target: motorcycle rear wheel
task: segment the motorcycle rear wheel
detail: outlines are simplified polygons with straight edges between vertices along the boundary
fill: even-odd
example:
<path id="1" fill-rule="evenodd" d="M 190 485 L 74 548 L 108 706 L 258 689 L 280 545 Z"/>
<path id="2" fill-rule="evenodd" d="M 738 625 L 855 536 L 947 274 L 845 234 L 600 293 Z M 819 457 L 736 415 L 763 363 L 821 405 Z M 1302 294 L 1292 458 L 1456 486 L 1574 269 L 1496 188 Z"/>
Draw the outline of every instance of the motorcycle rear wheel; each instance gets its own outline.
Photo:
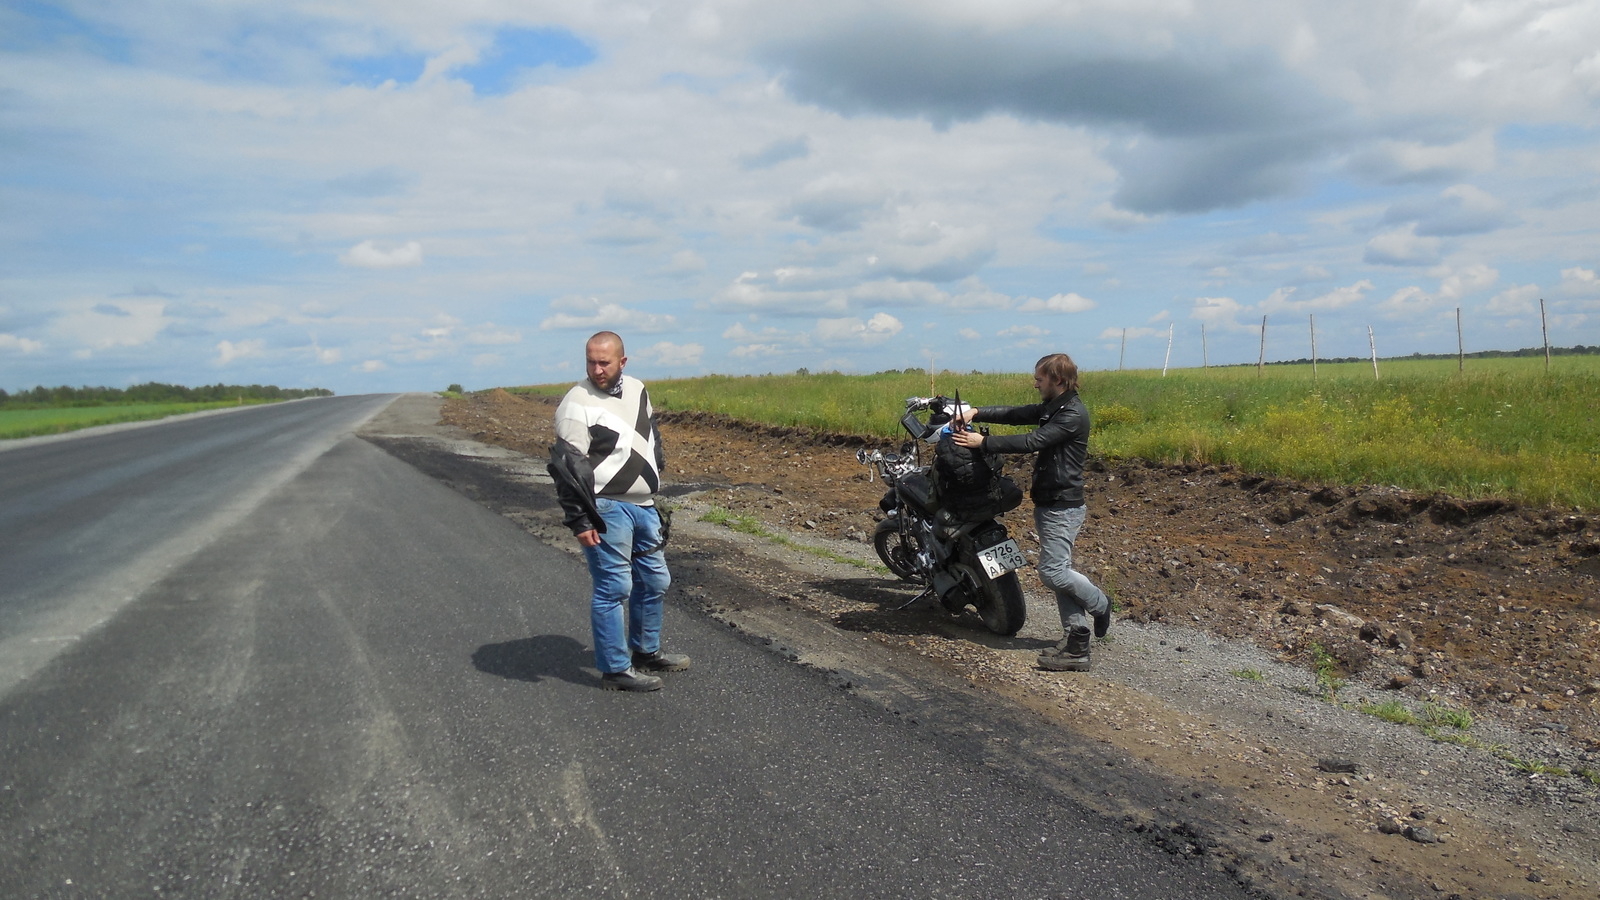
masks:
<path id="1" fill-rule="evenodd" d="M 898 517 L 890 517 L 879 523 L 874 532 L 873 539 L 874 548 L 880 558 L 893 574 L 902 580 L 921 583 L 917 567 L 917 557 L 921 549 L 919 540 L 915 537 L 900 532 Z"/>
<path id="2" fill-rule="evenodd" d="M 969 565 L 963 564 L 958 567 L 962 590 L 976 609 L 986 628 L 994 633 L 1009 637 L 1019 632 L 1025 623 L 1026 607 L 1024 596 L 1015 572 L 1008 572 L 996 579 L 982 577 L 981 570 Z"/>

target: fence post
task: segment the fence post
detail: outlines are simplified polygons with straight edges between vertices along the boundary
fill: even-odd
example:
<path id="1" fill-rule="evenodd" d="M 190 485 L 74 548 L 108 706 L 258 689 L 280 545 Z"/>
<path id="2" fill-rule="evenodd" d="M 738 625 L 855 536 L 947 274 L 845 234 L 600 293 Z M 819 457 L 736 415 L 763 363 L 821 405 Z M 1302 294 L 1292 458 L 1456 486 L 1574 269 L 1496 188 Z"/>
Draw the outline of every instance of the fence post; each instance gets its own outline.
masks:
<path id="1" fill-rule="evenodd" d="M 1202 346 L 1202 361 L 1203 369 L 1208 367 L 1208 360 L 1207 341 L 1204 322 L 1201 326 Z"/>
<path id="2" fill-rule="evenodd" d="M 1378 359 L 1376 354 L 1375 341 L 1372 326 L 1367 326 L 1369 338 L 1369 346 L 1375 381 L 1379 379 Z"/>
<path id="3" fill-rule="evenodd" d="M 1541 320 L 1541 328 L 1543 341 L 1545 360 L 1545 368 L 1546 374 L 1548 374 L 1550 365 L 1550 348 L 1548 336 L 1545 301 L 1542 297 L 1540 300 Z"/>
<path id="4" fill-rule="evenodd" d="M 1261 327 L 1260 342 L 1260 354 L 1258 358 L 1258 377 L 1264 374 L 1265 335 L 1266 337 L 1267 316 L 1263 315 Z"/>
<path id="5" fill-rule="evenodd" d="M 1118 371 L 1123 371 L 1126 347 L 1126 340 L 1127 328 L 1122 329 L 1121 344 L 1121 350 L 1119 356 L 1119 362 Z"/>
<path id="6" fill-rule="evenodd" d="M 1317 350 L 1314 314 L 1309 314 L 1310 328 L 1311 354 L 1314 381 L 1317 377 Z"/>
<path id="7" fill-rule="evenodd" d="M 1458 305 L 1456 309 L 1456 318 L 1458 342 L 1458 374 L 1464 372 L 1464 345 L 1462 335 L 1462 322 L 1461 309 Z"/>
<path id="8" fill-rule="evenodd" d="M 1170 362 L 1170 356 L 1173 340 L 1173 334 L 1175 323 L 1169 323 L 1169 339 L 1163 364 L 1162 377 L 1166 376 Z"/>

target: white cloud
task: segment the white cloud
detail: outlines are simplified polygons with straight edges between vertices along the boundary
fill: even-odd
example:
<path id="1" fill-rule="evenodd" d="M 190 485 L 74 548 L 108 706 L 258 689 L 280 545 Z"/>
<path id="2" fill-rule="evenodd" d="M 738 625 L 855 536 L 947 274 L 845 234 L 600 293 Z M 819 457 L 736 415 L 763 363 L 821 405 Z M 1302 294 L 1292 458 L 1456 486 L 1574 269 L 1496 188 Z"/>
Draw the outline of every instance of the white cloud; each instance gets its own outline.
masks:
<path id="1" fill-rule="evenodd" d="M 1439 298 L 1415 286 L 1409 286 L 1395 292 L 1381 304 L 1380 308 L 1389 318 L 1411 319 L 1432 311 L 1439 305 Z"/>
<path id="2" fill-rule="evenodd" d="M 1048 335 L 1049 331 L 1034 325 L 1019 325 L 996 331 L 996 337 L 1005 338 L 1036 338 Z"/>
<path id="3" fill-rule="evenodd" d="M 1582 295 L 1600 292 L 1600 279 L 1595 270 L 1581 267 L 1573 267 L 1561 270 L 1561 283 L 1558 289 L 1565 294 Z"/>
<path id="4" fill-rule="evenodd" d="M 1155 217 L 1119 208 L 1107 202 L 1099 205 L 1093 210 L 1092 215 L 1095 221 L 1103 227 L 1117 231 L 1130 231 L 1148 224 L 1153 221 Z"/>
<path id="5" fill-rule="evenodd" d="M 420 266 L 423 262 L 422 245 L 417 241 L 409 241 L 402 245 L 388 249 L 381 249 L 373 240 L 366 240 L 352 247 L 339 257 L 341 263 L 350 267 L 380 269 L 399 268 Z"/>
<path id="6" fill-rule="evenodd" d="M 1021 312 L 1042 312 L 1081 313 L 1097 308 L 1094 301 L 1074 293 L 1055 294 L 1046 300 L 1035 298 L 1028 298 L 1017 308 Z"/>
<path id="7" fill-rule="evenodd" d="M 866 178 L 831 173 L 805 186 L 790 204 L 794 216 L 806 226 L 827 231 L 851 230 L 859 227 L 870 217 L 882 210 L 890 199 L 890 194 L 883 185 Z"/>
<path id="8" fill-rule="evenodd" d="M 1391 318 L 1411 318 L 1436 309 L 1459 305 L 1463 297 L 1488 289 L 1498 282 L 1499 272 L 1480 263 L 1457 269 L 1442 267 L 1432 273 L 1441 278 L 1437 291 L 1430 292 L 1413 285 L 1397 290 L 1379 305 L 1379 310 Z M 1492 302 L 1484 308 L 1492 312 L 1504 312 L 1507 304 L 1515 302 L 1515 292 L 1499 304 Z"/>
<path id="9" fill-rule="evenodd" d="M 549 308 L 573 312 L 559 312 L 544 319 L 539 323 L 540 330 L 613 330 L 626 336 L 628 332 L 659 332 L 671 330 L 677 326 L 677 318 L 669 314 L 653 314 L 627 308 L 615 302 L 604 301 L 596 297 L 571 296 L 552 302 Z"/>
<path id="10" fill-rule="evenodd" d="M 1487 232 L 1509 225 L 1512 219 L 1503 202 L 1472 184 L 1457 184 L 1446 189 L 1435 197 L 1405 200 L 1390 207 L 1383 218 L 1384 224 L 1411 223 L 1416 234 L 1427 236 L 1453 236 Z"/>
<path id="11" fill-rule="evenodd" d="M 119 299 L 114 301 L 95 302 L 87 300 L 74 301 L 71 309 L 56 318 L 50 325 L 50 331 L 65 343 L 80 345 L 92 351 L 142 346 L 153 342 L 170 321 L 166 314 L 166 302 L 161 300 Z"/>
<path id="12" fill-rule="evenodd" d="M 263 340 L 246 340 L 236 343 L 228 340 L 224 340 L 215 345 L 216 355 L 214 361 L 216 365 L 224 366 L 241 359 L 258 358 L 265 355 L 265 346 Z"/>
<path id="13" fill-rule="evenodd" d="M 382 360 L 370 359 L 362 362 L 354 367 L 353 371 L 357 371 L 363 373 L 372 373 L 385 371 L 388 367 Z"/>
<path id="14" fill-rule="evenodd" d="M 688 249 L 678 251 L 672 256 L 665 270 L 667 274 L 682 275 L 704 272 L 708 267 L 706 260 L 697 252 Z"/>
<path id="15" fill-rule="evenodd" d="M 1119 328 L 1105 328 L 1098 336 L 1099 340 L 1119 340 L 1123 339 L 1134 340 L 1158 336 L 1165 337 L 1168 333 L 1167 329 L 1141 327 Z"/>
<path id="16" fill-rule="evenodd" d="M 826 344 L 851 344 L 870 346 L 880 344 L 897 334 L 903 329 L 903 324 L 893 316 L 879 312 L 866 321 L 853 317 L 818 319 L 814 331 L 817 339 Z"/>
<path id="17" fill-rule="evenodd" d="M 487 324 L 468 331 L 464 338 L 465 344 L 478 345 L 498 345 L 519 343 L 523 340 L 520 331 L 512 329 L 502 329 L 491 324 Z"/>
<path id="18" fill-rule="evenodd" d="M 1513 317 L 1527 316 L 1537 314 L 1538 310 L 1539 289 L 1538 285 L 1516 285 L 1508 288 L 1495 295 L 1485 306 L 1486 311 L 1494 315 Z"/>
<path id="19" fill-rule="evenodd" d="M 987 225 L 950 225 L 931 220 L 918 220 L 916 209 L 904 209 L 891 231 L 867 236 L 879 243 L 873 270 L 897 278 L 942 282 L 956 281 L 971 276 L 996 253 L 994 234 Z"/>
<path id="20" fill-rule="evenodd" d="M 1231 297 L 1200 297 L 1194 299 L 1189 318 L 1197 319 L 1213 329 L 1240 331 L 1259 331 L 1259 323 L 1241 323 L 1237 318 L 1247 310 L 1243 304 Z"/>
<path id="21" fill-rule="evenodd" d="M 1352 166 L 1366 176 L 1389 182 L 1429 181 L 1491 170 L 1497 160 L 1493 133 L 1481 131 L 1462 140 L 1443 144 L 1430 144 L 1414 139 L 1380 139 L 1365 151 L 1357 154 Z"/>
<path id="22" fill-rule="evenodd" d="M 0 333 L 0 352 L 7 352 L 25 354 L 31 354 L 41 352 L 46 345 L 38 341 L 26 338 L 22 338 L 8 333 Z"/>
<path id="23" fill-rule="evenodd" d="M 765 344 L 745 344 L 736 346 L 729 351 L 729 355 L 742 359 L 762 359 L 781 354 L 785 348 L 778 344 L 769 343 Z"/>
<path id="24" fill-rule="evenodd" d="M 587 236 L 587 240 L 596 244 L 628 247 L 653 243 L 665 237 L 667 233 L 659 224 L 638 216 L 616 216 L 597 223 L 591 228 Z"/>
<path id="25" fill-rule="evenodd" d="M 1433 265 L 1440 257 L 1441 242 L 1438 238 L 1418 236 L 1414 223 L 1401 228 L 1387 231 L 1372 238 L 1367 244 L 1364 261 L 1371 264 L 1401 266 Z"/>
<path id="26" fill-rule="evenodd" d="M 313 357 L 318 364 L 329 365 L 339 362 L 342 357 L 342 351 L 337 348 L 323 348 L 313 336 L 310 347 Z"/>
<path id="27" fill-rule="evenodd" d="M 651 346 L 641 353 L 641 357 L 661 366 L 674 367 L 699 366 L 702 362 L 705 350 L 704 345 L 696 343 L 680 344 L 663 341 Z"/>
<path id="28" fill-rule="evenodd" d="M 1498 281 L 1499 273 L 1491 267 L 1481 264 L 1474 264 L 1461 269 L 1442 274 L 1439 293 L 1442 298 L 1450 300 L 1459 300 L 1465 296 L 1491 288 Z"/>
<path id="29" fill-rule="evenodd" d="M 738 342 L 749 342 L 757 340 L 769 340 L 787 333 L 779 329 L 772 327 L 767 327 L 758 332 L 753 332 L 741 322 L 736 322 L 720 334 L 725 339 Z"/>
<path id="30" fill-rule="evenodd" d="M 1363 279 L 1351 285 L 1341 287 L 1320 295 L 1303 299 L 1294 299 L 1299 290 L 1296 286 L 1277 289 L 1257 307 L 1261 312 L 1271 314 L 1287 312 L 1310 313 L 1336 310 L 1361 303 L 1374 286 L 1371 281 Z"/>
<path id="31" fill-rule="evenodd" d="M 1005 294 L 988 288 L 975 278 L 969 278 L 962 282 L 957 293 L 952 294 L 941 305 L 956 309 L 971 311 L 981 309 L 1006 309 L 1012 306 L 1014 299 Z M 928 303 L 940 303 L 936 295 L 929 295 L 927 299 Z"/>

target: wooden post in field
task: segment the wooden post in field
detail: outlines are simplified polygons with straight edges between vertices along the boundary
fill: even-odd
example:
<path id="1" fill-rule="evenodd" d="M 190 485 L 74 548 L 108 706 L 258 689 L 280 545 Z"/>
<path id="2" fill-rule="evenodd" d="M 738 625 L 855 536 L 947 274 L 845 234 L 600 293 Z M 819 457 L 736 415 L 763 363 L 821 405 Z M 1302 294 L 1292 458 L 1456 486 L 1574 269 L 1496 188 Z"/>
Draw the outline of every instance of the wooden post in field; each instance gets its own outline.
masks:
<path id="1" fill-rule="evenodd" d="M 1316 336 L 1314 318 L 1314 314 L 1309 314 L 1310 328 L 1311 354 L 1314 381 L 1317 376 L 1317 355 Z"/>
<path id="2" fill-rule="evenodd" d="M 1265 340 L 1267 320 L 1267 316 L 1263 315 L 1260 338 L 1260 354 L 1258 358 L 1258 378 L 1264 373 Z"/>
<path id="3" fill-rule="evenodd" d="M 1203 368 L 1208 368 L 1208 362 L 1207 341 L 1204 322 L 1201 327 L 1202 345 L 1202 360 Z"/>
<path id="4" fill-rule="evenodd" d="M 1119 365 L 1118 370 L 1122 371 L 1125 358 L 1127 329 L 1125 327 L 1122 331 L 1121 342 L 1121 351 L 1119 355 Z"/>
<path id="5" fill-rule="evenodd" d="M 1165 377 L 1170 363 L 1170 353 L 1172 348 L 1173 334 L 1175 323 L 1169 323 L 1169 339 L 1163 365 L 1162 376 Z"/>
<path id="6" fill-rule="evenodd" d="M 1548 336 L 1545 301 L 1542 297 L 1540 300 L 1541 318 L 1541 328 L 1543 339 L 1545 358 L 1545 370 L 1548 375 L 1550 364 L 1550 348 Z"/>
<path id="7" fill-rule="evenodd" d="M 1367 328 L 1369 336 L 1369 346 L 1375 381 L 1379 379 L 1378 359 L 1376 354 L 1375 343 L 1372 326 L 1371 328 L 1370 324 Z"/>
<path id="8" fill-rule="evenodd" d="M 1464 345 L 1462 335 L 1462 322 L 1461 309 L 1458 305 L 1456 309 L 1456 318 L 1458 341 L 1458 373 L 1464 372 Z"/>

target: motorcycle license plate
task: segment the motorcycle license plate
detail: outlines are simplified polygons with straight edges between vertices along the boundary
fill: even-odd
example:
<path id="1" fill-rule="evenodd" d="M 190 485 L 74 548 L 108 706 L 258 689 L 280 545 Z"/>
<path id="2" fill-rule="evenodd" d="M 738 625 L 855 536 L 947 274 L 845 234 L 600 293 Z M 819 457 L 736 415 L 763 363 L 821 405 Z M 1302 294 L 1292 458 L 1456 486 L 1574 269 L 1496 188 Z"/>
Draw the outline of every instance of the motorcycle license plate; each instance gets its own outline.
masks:
<path id="1" fill-rule="evenodd" d="M 996 578 L 1008 572 L 1026 566 L 1026 560 L 1015 540 L 1009 539 L 1001 543 L 981 551 L 977 554 L 977 558 L 990 578 Z"/>

